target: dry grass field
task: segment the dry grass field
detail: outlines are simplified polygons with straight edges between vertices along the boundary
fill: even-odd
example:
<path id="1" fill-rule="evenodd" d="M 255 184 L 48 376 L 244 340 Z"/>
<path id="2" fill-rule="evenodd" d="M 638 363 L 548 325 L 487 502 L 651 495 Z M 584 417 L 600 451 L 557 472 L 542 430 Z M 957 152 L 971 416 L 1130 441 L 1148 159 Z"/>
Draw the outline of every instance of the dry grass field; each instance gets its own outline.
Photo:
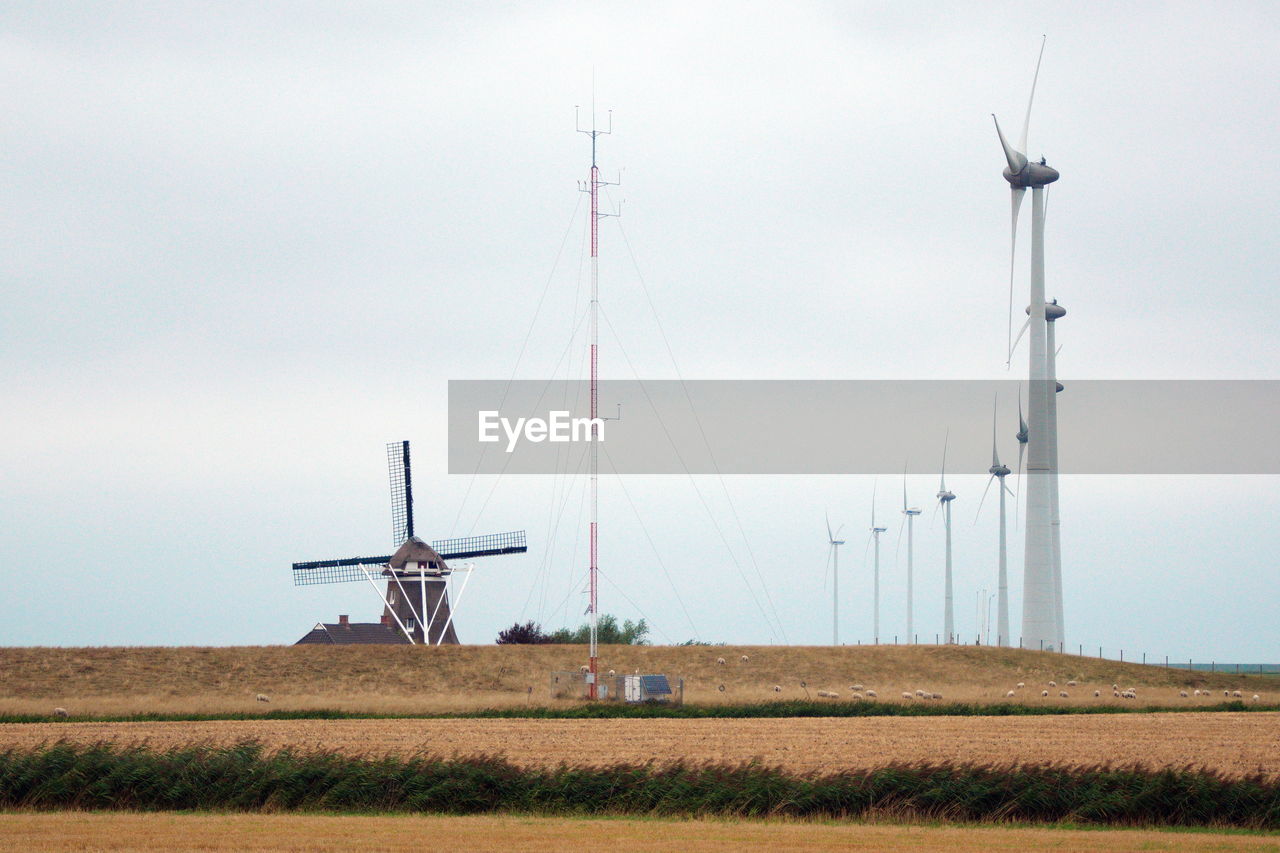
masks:
<path id="1" fill-rule="evenodd" d="M 1155 769 L 1192 767 L 1213 769 L 1234 777 L 1258 774 L 1280 780 L 1280 712 L 1217 712 L 1009 717 L 889 717 L 741 719 L 603 719 L 250 720 L 195 722 L 0 724 L 0 749 L 30 747 L 60 739 L 84 743 L 146 744 L 159 748 L 195 743 L 229 745 L 252 737 L 271 750 L 288 747 L 368 755 L 429 753 L 449 757 L 497 755 L 525 767 L 630 763 L 736 763 L 755 761 L 803 773 L 875 768 L 895 763 L 1050 764 L 1063 767 L 1109 765 Z"/>
<path id="2" fill-rule="evenodd" d="M 583 646 L 341 647 L 283 646 L 210 648 L 0 648 L 0 713 L 47 713 L 57 705 L 74 714 L 201 713 L 321 708 L 367 712 L 410 713 L 554 703 L 549 692 L 549 672 L 576 669 L 586 659 Z M 1123 703 L 1111 696 L 1111 684 L 1139 688 L 1139 704 L 1189 704 L 1222 701 L 1222 690 L 1242 689 L 1247 699 L 1257 692 L 1264 703 L 1280 701 L 1280 680 L 1272 676 L 1197 673 L 1067 655 L 969 646 L 735 647 L 664 647 L 606 646 L 601 649 L 602 670 L 658 672 L 685 680 L 687 701 L 745 703 L 779 699 L 799 699 L 828 690 L 847 702 L 854 683 L 877 690 L 880 701 L 901 701 L 900 694 L 921 689 L 942 694 L 949 701 L 1001 702 L 1018 681 L 1028 684 L 1016 700 L 1035 703 Z M 1212 696 L 1182 699 L 1177 692 L 1209 688 Z M 270 705 L 254 702 L 258 692 L 271 697 Z"/>
<path id="3" fill-rule="evenodd" d="M 637 852 L 676 850 L 692 853 L 765 848 L 777 852 L 823 849 L 898 851 L 1017 851 L 1047 849 L 1069 853 L 1152 851 L 1250 851 L 1280 851 L 1280 837 L 1268 835 L 1132 830 L 1090 830 L 973 826 L 938 826 L 766 821 L 590 819 L 541 818 L 518 816 L 449 817 L 371 817 L 310 815 L 62 813 L 10 813 L 0 816 L 0 847 L 13 850 L 78 851 L 161 851 L 184 850 L 229 851 L 466 850 L 484 853 L 559 851 L 569 849 L 619 848 Z"/>

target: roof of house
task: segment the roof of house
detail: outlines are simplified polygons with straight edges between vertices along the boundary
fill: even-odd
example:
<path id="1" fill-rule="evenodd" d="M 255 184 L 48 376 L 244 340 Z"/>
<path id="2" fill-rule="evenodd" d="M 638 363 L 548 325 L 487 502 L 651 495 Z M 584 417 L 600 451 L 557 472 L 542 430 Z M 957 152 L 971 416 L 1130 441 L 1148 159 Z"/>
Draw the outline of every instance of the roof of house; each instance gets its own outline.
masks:
<path id="1" fill-rule="evenodd" d="M 409 644 L 409 641 L 396 627 L 380 623 L 350 623 L 344 624 L 318 623 L 314 628 L 294 644 L 331 644 L 344 645 L 367 644 Z"/>
<path id="2" fill-rule="evenodd" d="M 406 540 L 390 559 L 388 565 L 393 569 L 403 569 L 408 562 L 415 562 L 425 566 L 434 563 L 434 568 L 446 568 L 443 558 L 428 544 L 417 536 L 413 536 Z"/>

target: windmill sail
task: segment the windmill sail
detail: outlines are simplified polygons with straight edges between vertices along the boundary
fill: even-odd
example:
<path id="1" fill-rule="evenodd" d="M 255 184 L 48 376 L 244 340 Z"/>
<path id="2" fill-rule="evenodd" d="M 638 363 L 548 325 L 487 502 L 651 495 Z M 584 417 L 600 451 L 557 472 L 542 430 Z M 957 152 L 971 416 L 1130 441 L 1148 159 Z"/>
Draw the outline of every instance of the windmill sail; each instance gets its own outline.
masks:
<path id="1" fill-rule="evenodd" d="M 294 585 L 311 585 L 315 584 L 362 581 L 366 579 L 366 570 L 376 576 L 386 569 L 391 559 L 391 555 L 384 555 L 293 563 Z M 527 552 L 526 533 L 522 530 L 503 533 L 432 541 L 429 545 L 445 560 L 462 560 Z"/>
<path id="2" fill-rule="evenodd" d="M 388 443 L 387 450 L 392 508 L 393 544 L 398 546 L 414 535 L 412 485 L 409 440 Z"/>

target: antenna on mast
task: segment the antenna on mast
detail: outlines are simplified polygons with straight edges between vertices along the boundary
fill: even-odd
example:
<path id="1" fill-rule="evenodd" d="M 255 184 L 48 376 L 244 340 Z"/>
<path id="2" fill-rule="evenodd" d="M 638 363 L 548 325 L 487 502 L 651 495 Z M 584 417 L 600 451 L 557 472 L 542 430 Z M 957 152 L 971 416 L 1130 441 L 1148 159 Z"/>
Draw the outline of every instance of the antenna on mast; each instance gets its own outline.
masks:
<path id="1" fill-rule="evenodd" d="M 589 544 L 589 626 L 590 630 L 588 680 L 588 697 L 593 700 L 598 698 L 598 454 L 600 420 L 598 410 L 598 337 L 599 327 L 598 228 L 600 219 L 619 213 L 601 213 L 599 207 L 599 190 L 601 186 L 616 185 L 621 181 L 608 182 L 601 179 L 597 162 L 597 142 L 599 137 L 612 133 L 612 110 L 608 111 L 608 127 L 604 130 L 597 128 L 593 81 L 591 128 L 585 130 L 580 124 L 579 107 L 575 105 L 575 130 L 590 137 L 592 154 L 589 177 L 586 183 L 579 182 L 579 190 L 590 194 L 590 391 L 589 395 L 591 434 L 589 459 L 590 503 Z"/>

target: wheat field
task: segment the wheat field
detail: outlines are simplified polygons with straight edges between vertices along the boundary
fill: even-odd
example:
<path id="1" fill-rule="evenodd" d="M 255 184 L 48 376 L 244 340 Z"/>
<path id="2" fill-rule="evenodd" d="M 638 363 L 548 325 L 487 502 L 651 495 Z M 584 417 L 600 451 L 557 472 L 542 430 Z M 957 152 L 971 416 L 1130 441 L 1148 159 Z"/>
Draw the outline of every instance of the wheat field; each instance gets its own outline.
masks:
<path id="1" fill-rule="evenodd" d="M 825 849 L 900 853 L 942 849 L 959 853 L 1051 849 L 1065 853 L 1168 851 L 1207 853 L 1214 851 L 1278 851 L 1280 844 L 1275 835 L 1204 832 L 980 826 L 943 826 L 791 821 L 588 819 L 517 816 L 446 817 L 225 814 L 35 813 L 5 813 L 0 821 L 0 846 L 14 850 L 79 851 L 171 851 L 175 850 L 240 851 L 460 850 L 499 853 L 515 850 L 537 853 L 619 846 L 642 853 L 671 850 L 705 853 L 765 848 L 779 852 Z"/>
<path id="2" fill-rule="evenodd" d="M 869 769 L 904 763 L 1048 764 L 1060 767 L 1121 766 L 1153 770 L 1186 768 L 1215 770 L 1232 777 L 1259 775 L 1280 780 L 1280 713 L 1272 712 L 1169 713 L 1011 717 L 887 717 L 744 719 L 595 719 L 226 720 L 205 722 L 93 722 L 0 724 L 0 750 L 29 748 L 61 739 L 79 743 L 147 744 L 158 749 L 198 743 L 227 746 L 253 738 L 270 750 L 286 748 L 372 756 L 430 754 L 446 757 L 500 756 L 523 767 L 548 768 L 562 764 L 581 765 L 757 762 L 804 774 Z"/>
<path id="3" fill-rule="evenodd" d="M 0 648 L 0 713 L 47 713 L 57 705 L 74 714 L 203 713 L 326 708 L 357 712 L 412 713 L 555 704 L 549 689 L 550 672 L 577 669 L 585 660 L 584 646 L 460 646 L 427 648 L 419 646 L 274 646 L 270 647 Z M 853 684 L 877 690 L 880 701 L 901 701 L 901 693 L 923 690 L 942 694 L 947 701 L 1002 702 L 1017 682 L 1027 683 L 1015 700 L 1042 704 L 1123 703 L 1111 695 L 1112 684 L 1138 688 L 1141 704 L 1202 704 L 1223 700 L 1222 691 L 1240 689 L 1247 699 L 1257 692 L 1264 703 L 1280 701 L 1280 682 L 1273 676 L 1194 672 L 1041 652 L 964 646 L 732 647 L 604 646 L 601 650 L 601 671 L 662 673 L 684 681 L 687 702 L 742 703 L 814 697 L 821 691 L 839 694 L 839 701 L 849 701 Z M 1177 693 L 1203 688 L 1211 694 L 1183 699 Z M 254 701 L 259 693 L 271 697 L 269 706 Z"/>

